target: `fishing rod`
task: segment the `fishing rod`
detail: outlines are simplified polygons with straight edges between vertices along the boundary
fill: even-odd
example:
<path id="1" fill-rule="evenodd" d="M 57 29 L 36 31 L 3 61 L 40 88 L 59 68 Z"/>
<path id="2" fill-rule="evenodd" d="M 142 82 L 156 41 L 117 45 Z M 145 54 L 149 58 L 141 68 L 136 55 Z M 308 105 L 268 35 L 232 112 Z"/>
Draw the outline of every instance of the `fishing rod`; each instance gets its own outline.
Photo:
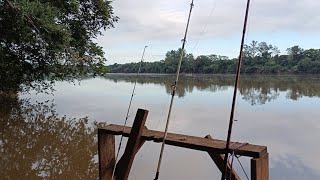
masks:
<path id="1" fill-rule="evenodd" d="M 181 65 L 184 53 L 184 49 L 186 41 L 187 34 L 190 20 L 191 14 L 194 4 L 194 0 L 192 0 L 190 5 L 190 9 L 188 17 L 188 19 L 184 35 L 184 37 L 182 40 L 182 46 L 180 54 L 180 59 L 177 67 L 176 76 L 174 83 L 174 85 L 172 85 L 171 101 L 170 102 L 169 109 L 166 122 L 165 130 L 162 142 L 160 153 L 157 166 L 157 170 L 155 175 L 155 179 L 153 180 L 158 180 L 159 176 L 163 153 L 164 152 L 165 140 L 166 139 L 168 130 L 171 113 L 173 102 L 179 78 Z"/>
<path id="2" fill-rule="evenodd" d="M 227 140 L 225 151 L 223 166 L 222 174 L 221 176 L 221 180 L 225 180 L 226 176 L 227 166 L 228 160 L 228 156 L 230 149 L 230 142 L 231 138 L 232 130 L 233 125 L 235 108 L 236 102 L 237 92 L 240 76 L 240 72 L 243 56 L 243 50 L 244 42 L 246 31 L 248 17 L 250 4 L 250 0 L 247 0 L 246 10 L 244 20 L 242 36 L 240 48 L 240 50 L 238 62 L 236 77 L 234 88 L 232 103 L 232 106 L 230 116 L 228 131 Z"/>
<path id="3" fill-rule="evenodd" d="M 124 122 L 122 131 L 125 131 L 125 127 L 127 123 L 127 119 L 128 120 L 131 107 L 132 102 L 134 95 L 136 87 L 136 86 L 142 65 L 145 52 L 145 51 L 148 46 L 145 46 L 143 52 L 140 63 L 139 62 L 139 67 L 137 72 L 135 81 L 131 95 L 131 96 L 128 107 L 125 120 Z M 115 160 L 116 163 L 118 159 L 118 158 L 122 143 L 123 137 L 123 135 L 121 135 L 121 136 L 117 152 Z M 115 179 L 114 178 L 116 168 L 116 164 L 113 169 L 112 176 L 111 180 Z"/>

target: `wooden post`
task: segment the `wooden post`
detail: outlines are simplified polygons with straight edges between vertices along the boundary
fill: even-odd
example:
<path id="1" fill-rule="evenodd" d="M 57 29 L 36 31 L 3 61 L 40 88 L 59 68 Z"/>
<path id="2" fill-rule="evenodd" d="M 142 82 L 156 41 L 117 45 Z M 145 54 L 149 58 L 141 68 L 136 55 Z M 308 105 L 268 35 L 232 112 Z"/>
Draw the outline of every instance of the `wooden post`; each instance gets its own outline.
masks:
<path id="1" fill-rule="evenodd" d="M 208 151 L 208 153 L 220 171 L 222 172 L 224 167 L 223 166 L 224 155 L 215 153 L 212 151 Z M 229 163 L 227 166 L 226 179 L 229 180 L 240 180 L 240 177 L 239 177 L 234 169 L 230 167 Z M 213 138 L 209 135 L 208 135 L 206 136 L 205 137 L 205 138 L 210 139 L 212 139 Z M 231 172 L 231 177 L 230 175 Z"/>
<path id="2" fill-rule="evenodd" d="M 143 144 L 145 140 L 141 140 L 141 136 L 142 132 L 145 127 L 145 123 L 147 118 L 148 112 L 147 110 L 139 109 L 138 109 L 132 128 L 130 134 L 126 147 L 126 148 L 123 155 L 119 161 L 116 168 L 116 179 L 119 180 L 127 180 L 133 163 L 134 158 L 139 149 Z"/>
<path id="3" fill-rule="evenodd" d="M 251 161 L 251 180 L 269 180 L 269 155 L 267 152 L 265 155 L 260 158 L 252 158 Z"/>
<path id="4" fill-rule="evenodd" d="M 111 180 L 112 176 L 113 169 L 115 165 L 115 136 L 113 135 L 104 133 L 104 131 L 100 129 L 98 129 L 98 144 L 99 164 L 99 179 L 102 180 Z"/>
<path id="5" fill-rule="evenodd" d="M 139 149 L 141 148 L 145 141 L 152 141 L 157 143 L 162 142 L 164 132 L 159 131 L 149 130 L 144 126 L 147 117 L 148 111 L 139 109 L 132 127 L 125 127 L 118 125 L 112 125 L 112 124 L 98 130 L 99 168 L 99 173 L 100 179 L 111 180 L 112 174 L 112 169 L 114 166 L 115 162 L 114 135 L 122 135 L 126 137 L 129 137 L 125 151 L 123 155 L 116 166 L 115 177 L 116 180 L 127 180 L 129 175 L 134 158 Z M 221 167 L 223 156 L 219 155 L 225 153 L 225 145 L 226 141 L 216 139 L 212 139 L 209 135 L 204 138 L 180 134 L 168 133 L 165 143 L 169 145 L 207 152 L 221 171 Z M 231 143 L 239 148 L 234 149 L 235 154 L 248 157 L 254 157 L 251 160 L 251 180 L 269 180 L 269 169 L 267 147 L 263 146 L 245 143 L 233 142 Z M 240 179 L 234 170 L 229 167 L 228 171 L 236 180 Z"/>

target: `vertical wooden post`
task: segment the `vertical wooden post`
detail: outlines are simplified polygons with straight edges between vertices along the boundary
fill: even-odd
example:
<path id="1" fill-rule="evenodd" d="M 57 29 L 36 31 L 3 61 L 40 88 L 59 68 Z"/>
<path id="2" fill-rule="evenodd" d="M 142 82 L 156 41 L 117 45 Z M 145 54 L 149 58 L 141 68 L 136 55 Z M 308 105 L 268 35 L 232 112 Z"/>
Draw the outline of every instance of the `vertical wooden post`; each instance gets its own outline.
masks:
<path id="1" fill-rule="evenodd" d="M 119 161 L 116 168 L 116 179 L 119 180 L 127 180 L 133 163 L 134 158 L 139 149 L 143 144 L 144 142 L 145 141 L 141 140 L 141 136 L 142 132 L 145 127 L 145 123 L 147 118 L 148 112 L 147 110 L 139 109 L 138 109 L 132 128 L 130 134 L 126 147 L 126 148 L 123 155 Z"/>
<path id="2" fill-rule="evenodd" d="M 114 166 L 115 166 L 115 136 L 110 134 L 106 134 L 102 132 L 99 128 L 98 131 L 98 145 L 99 165 L 99 179 L 102 180 L 111 180 Z"/>
<path id="3" fill-rule="evenodd" d="M 251 161 L 251 179 L 254 180 L 269 180 L 269 155 L 267 152 L 265 155 L 260 158 L 252 158 Z"/>
<path id="4" fill-rule="evenodd" d="M 224 167 L 223 166 L 224 155 L 220 154 L 217 154 L 213 152 L 209 151 L 208 152 L 208 153 L 211 158 L 214 162 L 220 171 L 222 172 Z M 230 167 L 229 163 L 227 166 L 226 179 L 229 180 L 240 180 L 240 177 L 239 177 L 234 169 Z M 212 139 L 213 138 L 209 135 L 208 135 L 206 136 L 205 137 L 205 138 L 210 139 Z M 231 172 L 231 177 L 230 175 Z"/>

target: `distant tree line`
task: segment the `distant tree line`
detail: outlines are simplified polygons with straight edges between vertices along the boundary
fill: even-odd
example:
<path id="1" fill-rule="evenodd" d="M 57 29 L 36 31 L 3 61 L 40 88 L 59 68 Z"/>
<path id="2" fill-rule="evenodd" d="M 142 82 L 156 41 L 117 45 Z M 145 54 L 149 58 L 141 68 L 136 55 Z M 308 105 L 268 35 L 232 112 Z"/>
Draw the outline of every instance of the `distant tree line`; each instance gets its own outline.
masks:
<path id="1" fill-rule="evenodd" d="M 320 49 L 307 49 L 305 50 L 298 46 L 287 48 L 287 54 L 280 54 L 280 51 L 277 46 L 272 45 L 262 42 L 253 41 L 248 45 L 244 45 L 243 62 L 241 72 L 244 73 L 320 73 Z M 232 74 L 236 72 L 237 58 L 230 58 L 226 56 L 221 56 L 213 54 L 211 55 L 201 55 L 195 58 L 192 54 L 184 53 L 184 55 L 181 70 L 182 73 L 193 73 L 216 74 Z M 167 52 L 164 60 L 152 62 L 143 62 L 141 73 L 175 73 L 180 55 L 181 49 L 177 50 L 172 50 Z M 139 63 L 114 64 L 107 67 L 110 73 L 135 73 L 138 71 Z"/>

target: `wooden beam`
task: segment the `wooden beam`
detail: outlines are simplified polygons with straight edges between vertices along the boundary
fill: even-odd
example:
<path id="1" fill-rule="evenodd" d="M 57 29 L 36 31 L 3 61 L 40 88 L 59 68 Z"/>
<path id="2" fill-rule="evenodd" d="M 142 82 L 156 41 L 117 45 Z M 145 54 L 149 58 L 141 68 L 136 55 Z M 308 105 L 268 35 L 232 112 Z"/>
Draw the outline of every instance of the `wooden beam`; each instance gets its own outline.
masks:
<path id="1" fill-rule="evenodd" d="M 103 133 L 103 130 L 99 129 L 98 130 L 98 144 L 99 164 L 99 179 L 102 180 L 111 180 L 114 166 L 115 164 L 115 136 L 111 134 L 107 134 Z"/>
<path id="2" fill-rule="evenodd" d="M 226 141 L 222 140 L 212 139 L 208 139 L 200 137 L 191 136 L 185 135 L 180 134 L 168 133 L 165 143 L 170 145 L 187 148 L 197 150 L 209 152 L 209 151 L 213 151 L 218 154 L 224 154 L 225 152 Z M 242 146 L 234 150 L 235 154 L 238 155 L 252 157 L 257 158 L 261 157 L 267 153 L 267 146 L 262 146 L 250 144 L 243 145 L 243 143 L 231 142 L 234 147 Z M 121 135 L 121 134 L 127 137 L 130 135 L 131 128 L 127 126 L 123 132 L 123 126 L 115 125 L 109 125 L 102 129 L 101 129 L 105 134 Z M 144 129 L 141 135 L 141 139 L 148 141 L 152 141 L 160 143 L 162 141 L 164 133 L 159 131 L 150 130 Z M 230 152 L 233 150 L 231 148 Z"/>
<path id="3" fill-rule="evenodd" d="M 123 155 L 119 161 L 119 162 L 116 169 L 116 179 L 119 180 L 127 180 L 133 163 L 134 158 L 139 149 L 143 144 L 145 140 L 141 140 L 141 136 L 144 128 L 148 113 L 148 110 L 138 109 L 132 128 L 132 130 L 130 127 L 130 132 L 128 141 Z M 126 130 L 129 128 L 127 127 L 124 129 Z M 123 130 L 123 125 L 122 128 Z"/>
<path id="4" fill-rule="evenodd" d="M 214 151 L 208 151 L 208 153 L 220 171 L 222 172 L 224 167 L 223 168 L 224 155 L 215 153 Z M 226 179 L 227 180 L 240 180 L 240 177 L 239 177 L 234 169 L 230 167 L 229 163 L 227 166 Z M 213 138 L 209 135 L 208 135 L 206 136 L 205 137 L 205 138 L 210 139 L 212 139 Z M 231 173 L 231 177 L 230 175 Z"/>
<path id="5" fill-rule="evenodd" d="M 251 161 L 251 180 L 269 180 L 269 155 L 267 152 L 265 155 L 259 158 L 252 158 Z"/>
<path id="6" fill-rule="evenodd" d="M 122 165 L 123 167 L 123 163 L 125 163 L 125 160 L 123 156 L 122 156 L 116 165 L 116 174 L 119 173 L 119 167 L 120 169 Z M 141 139 L 139 143 L 139 145 L 136 152 L 135 151 L 134 157 L 135 155 L 140 149 L 146 141 Z M 143 127 L 146 129 L 147 129 L 147 127 Z"/>

